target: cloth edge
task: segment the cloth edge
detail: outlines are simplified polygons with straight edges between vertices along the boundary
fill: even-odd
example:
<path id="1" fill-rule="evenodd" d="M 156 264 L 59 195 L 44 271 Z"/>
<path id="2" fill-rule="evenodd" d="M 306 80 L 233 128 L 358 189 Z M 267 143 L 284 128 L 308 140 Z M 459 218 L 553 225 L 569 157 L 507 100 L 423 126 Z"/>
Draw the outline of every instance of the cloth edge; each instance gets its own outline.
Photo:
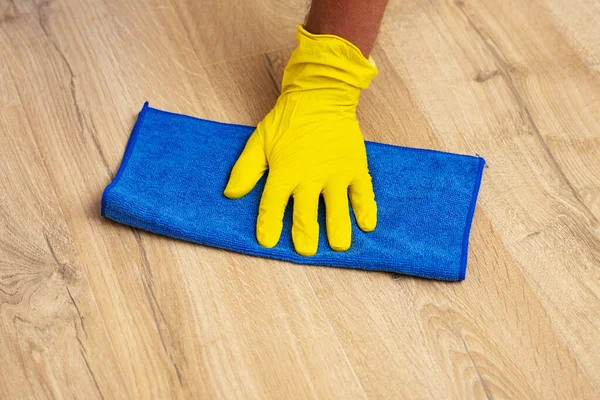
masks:
<path id="1" fill-rule="evenodd" d="M 126 168 L 128 162 L 134 149 L 137 138 L 145 117 L 146 113 L 150 107 L 147 100 L 140 111 L 132 132 L 128 140 L 124 154 L 118 170 L 111 183 L 103 191 L 101 203 L 101 215 L 105 217 L 106 211 L 106 199 L 110 192 L 117 184 L 123 172 Z"/>
<path id="2" fill-rule="evenodd" d="M 364 142 L 371 145 L 389 147 L 397 148 L 401 148 L 409 151 L 424 152 L 440 153 L 449 156 L 468 157 L 476 159 L 481 159 L 481 157 L 468 154 L 455 153 L 433 149 L 408 147 L 386 143 L 367 141 Z M 248 125 L 231 123 L 209 120 L 184 114 L 177 113 L 154 108 L 148 105 L 148 109 L 154 112 L 180 117 L 223 125 L 230 126 L 235 126 L 253 129 L 256 127 Z M 147 101 L 145 105 L 148 103 Z"/>
<path id="3" fill-rule="evenodd" d="M 479 190 L 481 185 L 483 170 L 485 166 L 485 159 L 478 156 L 479 160 L 476 182 L 475 182 L 472 194 L 471 201 L 464 230 L 463 237 L 461 260 L 459 268 L 459 273 L 458 280 L 461 281 L 465 279 L 467 266 L 469 237 L 477 201 Z"/>

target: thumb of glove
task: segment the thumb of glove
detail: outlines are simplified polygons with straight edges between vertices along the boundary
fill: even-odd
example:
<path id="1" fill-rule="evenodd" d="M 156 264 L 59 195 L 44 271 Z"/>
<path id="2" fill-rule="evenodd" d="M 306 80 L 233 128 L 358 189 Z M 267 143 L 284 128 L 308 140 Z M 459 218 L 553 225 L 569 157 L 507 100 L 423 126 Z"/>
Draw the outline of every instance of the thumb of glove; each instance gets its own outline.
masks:
<path id="1" fill-rule="evenodd" d="M 244 196 L 251 191 L 268 168 L 267 160 L 264 151 L 262 142 L 256 130 L 249 138 L 243 151 L 233 167 L 228 183 L 224 191 L 224 195 L 228 198 L 232 199 L 236 199 Z"/>

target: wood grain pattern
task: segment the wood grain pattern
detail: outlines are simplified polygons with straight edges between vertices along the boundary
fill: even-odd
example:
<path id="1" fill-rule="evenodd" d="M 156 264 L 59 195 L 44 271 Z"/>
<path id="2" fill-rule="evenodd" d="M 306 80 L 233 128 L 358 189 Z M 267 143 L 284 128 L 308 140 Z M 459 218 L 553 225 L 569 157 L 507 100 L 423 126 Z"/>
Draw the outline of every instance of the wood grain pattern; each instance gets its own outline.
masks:
<path id="1" fill-rule="evenodd" d="M 361 98 L 359 116 L 366 140 L 484 155 L 488 163 L 472 232 L 467 281 L 449 284 L 381 273 L 302 266 L 250 257 L 172 240 L 116 224 L 99 217 L 99 196 L 116 171 L 137 112 L 145 100 L 160 108 L 233 123 L 256 124 L 277 99 L 282 72 L 294 42 L 295 25 L 301 22 L 307 5 L 304 1 L 78 0 L 0 0 L 0 399 L 47 398 L 557 398 L 596 398 L 600 397 L 600 109 L 600 3 L 594 1 L 392 0 L 374 54 L 381 73 Z"/>

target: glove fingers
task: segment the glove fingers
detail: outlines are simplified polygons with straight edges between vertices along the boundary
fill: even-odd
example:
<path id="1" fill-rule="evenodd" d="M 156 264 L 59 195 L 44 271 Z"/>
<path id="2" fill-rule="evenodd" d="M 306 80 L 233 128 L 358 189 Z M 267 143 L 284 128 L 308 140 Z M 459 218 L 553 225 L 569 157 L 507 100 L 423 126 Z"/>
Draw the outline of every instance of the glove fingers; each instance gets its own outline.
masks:
<path id="1" fill-rule="evenodd" d="M 377 208 L 370 175 L 367 173 L 353 180 L 350 186 L 350 198 L 357 223 L 362 231 L 369 232 L 375 229 L 377 222 Z"/>
<path id="2" fill-rule="evenodd" d="M 304 256 L 311 256 L 316 253 L 318 246 L 319 233 L 318 214 L 318 207 L 320 192 L 319 188 L 303 187 L 299 187 L 294 193 L 294 206 L 293 215 L 292 238 L 297 253 Z"/>
<path id="3" fill-rule="evenodd" d="M 291 194 L 291 189 L 285 184 L 280 182 L 276 182 L 269 176 L 261 198 L 256 228 L 256 233 L 259 244 L 265 247 L 270 248 L 275 246 L 279 240 L 281 233 L 283 215 Z"/>
<path id="4" fill-rule="evenodd" d="M 236 199 L 244 196 L 251 191 L 267 169 L 267 161 L 261 141 L 256 130 L 248 140 L 242 153 L 236 162 L 233 168 L 227 185 L 224 191 L 224 195 L 231 199 Z"/>
<path id="5" fill-rule="evenodd" d="M 352 234 L 351 223 L 349 214 L 348 195 L 348 189 L 346 185 L 335 185 L 326 188 L 323 193 L 326 207 L 326 223 L 328 239 L 331 248 L 336 251 L 346 251 L 350 247 Z"/>

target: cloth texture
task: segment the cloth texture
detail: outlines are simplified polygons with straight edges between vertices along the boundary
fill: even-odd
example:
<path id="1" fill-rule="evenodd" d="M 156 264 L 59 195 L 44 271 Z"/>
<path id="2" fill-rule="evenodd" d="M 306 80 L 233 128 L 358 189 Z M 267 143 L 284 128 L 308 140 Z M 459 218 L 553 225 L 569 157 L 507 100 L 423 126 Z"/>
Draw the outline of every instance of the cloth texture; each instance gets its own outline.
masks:
<path id="1" fill-rule="evenodd" d="M 263 248 L 256 241 L 255 224 L 265 176 L 247 196 L 233 201 L 222 194 L 232 167 L 254 129 L 253 127 L 215 122 L 167 112 L 151 108 L 145 102 L 129 139 L 121 165 L 114 179 L 103 192 L 101 215 L 120 223 L 166 236 L 247 254 L 305 264 L 385 271 L 447 281 L 464 280 L 466 271 L 469 234 L 485 161 L 478 157 L 366 142 L 367 157 L 378 208 L 378 222 L 375 231 L 366 233 L 357 228 L 352 212 L 352 246 L 345 252 L 336 252 L 329 247 L 326 234 L 324 204 L 320 200 L 319 213 L 320 236 L 317 254 L 308 258 L 295 252 L 291 237 L 292 199 L 286 210 L 281 238 L 274 248 Z"/>

